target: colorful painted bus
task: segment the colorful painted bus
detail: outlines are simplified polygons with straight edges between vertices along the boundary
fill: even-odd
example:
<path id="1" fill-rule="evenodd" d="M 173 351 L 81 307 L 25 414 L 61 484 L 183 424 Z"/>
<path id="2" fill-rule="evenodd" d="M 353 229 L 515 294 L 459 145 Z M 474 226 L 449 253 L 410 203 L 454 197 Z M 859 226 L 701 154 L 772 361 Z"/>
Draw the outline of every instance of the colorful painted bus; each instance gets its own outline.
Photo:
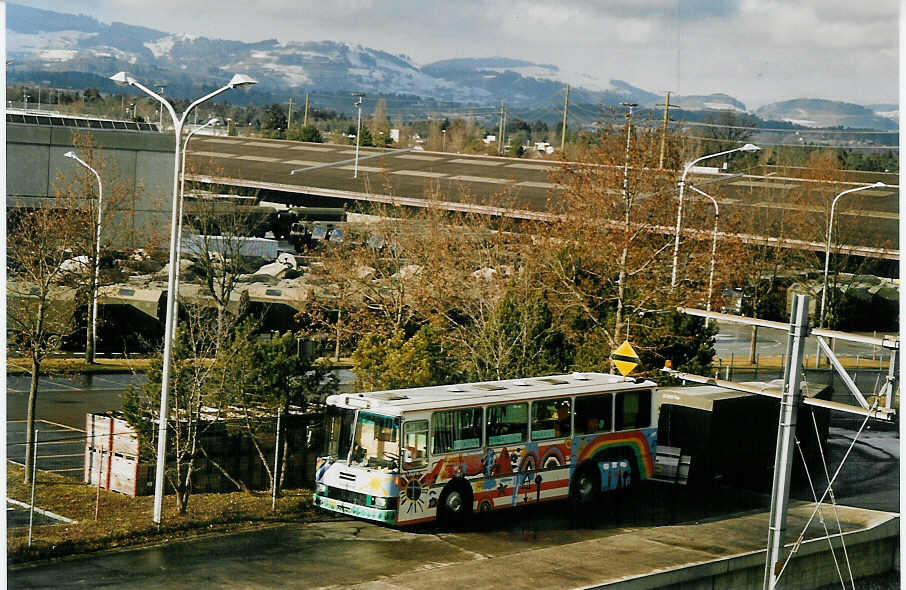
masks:
<path id="1" fill-rule="evenodd" d="M 656 438 L 656 420 L 652 401 L 655 383 L 611 374 L 577 373 L 564 375 L 328 396 L 324 432 L 326 451 L 317 461 L 314 503 L 324 509 L 399 526 L 435 520 L 452 526 L 477 513 L 570 497 L 577 504 L 591 503 L 600 492 L 622 488 L 652 476 Z"/>

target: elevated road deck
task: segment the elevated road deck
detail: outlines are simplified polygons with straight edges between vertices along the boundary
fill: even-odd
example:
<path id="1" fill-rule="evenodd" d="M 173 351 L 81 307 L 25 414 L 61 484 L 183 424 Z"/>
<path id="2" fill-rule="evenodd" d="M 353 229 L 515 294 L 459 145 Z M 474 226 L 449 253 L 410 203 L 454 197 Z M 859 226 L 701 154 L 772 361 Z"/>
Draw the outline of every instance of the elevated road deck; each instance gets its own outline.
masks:
<path id="1" fill-rule="evenodd" d="M 550 219 L 561 190 L 550 175 L 562 164 L 556 161 L 466 155 L 443 152 L 412 151 L 371 158 L 360 162 L 358 178 L 353 178 L 353 163 L 289 174 L 293 170 L 348 160 L 356 153 L 353 146 L 228 137 L 194 137 L 190 145 L 191 181 L 258 189 L 292 204 L 310 204 L 334 201 L 386 203 L 402 206 L 425 207 L 431 202 L 450 209 L 529 219 Z M 826 212 L 819 207 L 803 204 L 793 196 L 807 187 L 828 193 L 829 199 L 837 191 L 869 181 L 870 174 L 836 183 L 800 178 L 796 169 L 773 169 L 763 175 L 742 175 L 730 178 L 719 174 L 693 175 L 693 182 L 704 183 L 720 179 L 719 185 L 711 182 L 709 191 L 720 201 L 722 218 L 735 214 L 741 218 L 769 220 L 740 236 L 751 243 L 775 244 L 778 236 L 772 234 L 782 218 L 792 214 L 813 217 L 822 228 Z M 858 226 L 858 232 L 847 232 L 845 250 L 853 254 L 886 259 L 897 259 L 898 185 L 862 191 L 838 212 L 838 223 Z M 824 244 L 820 240 L 782 240 L 787 247 L 824 251 Z M 392 150 L 361 148 L 360 158 Z M 689 207 L 710 207 L 689 194 Z M 877 173 L 878 179 L 890 183 L 890 174 Z M 703 237 L 710 237 L 710 225 L 700 228 Z M 671 226 L 659 230 L 672 234 Z"/>

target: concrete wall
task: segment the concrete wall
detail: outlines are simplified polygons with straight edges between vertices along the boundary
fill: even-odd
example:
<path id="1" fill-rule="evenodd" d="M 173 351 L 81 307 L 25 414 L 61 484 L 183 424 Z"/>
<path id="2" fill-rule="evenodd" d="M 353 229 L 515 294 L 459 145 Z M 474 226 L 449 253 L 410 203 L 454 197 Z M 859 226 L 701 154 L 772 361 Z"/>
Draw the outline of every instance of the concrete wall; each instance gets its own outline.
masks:
<path id="1" fill-rule="evenodd" d="M 169 237 L 170 206 L 172 194 L 174 141 L 172 134 L 120 130 L 78 129 L 74 132 L 91 135 L 97 147 L 96 156 L 105 160 L 102 181 L 106 191 L 116 183 L 124 185 L 127 195 L 123 202 L 117 205 L 115 218 L 118 247 L 146 247 Z M 31 207 L 55 202 L 55 187 L 62 178 L 79 173 L 81 165 L 62 155 L 73 148 L 73 129 L 29 124 L 7 123 L 7 208 L 22 206 Z"/>
<path id="2" fill-rule="evenodd" d="M 728 590 L 762 588 L 765 564 L 765 550 L 749 553 L 659 572 L 588 588 L 600 588 L 628 590 Z M 893 516 L 866 528 L 844 533 L 847 552 L 854 580 L 899 569 L 899 516 Z M 805 541 L 788 564 L 777 587 L 792 590 L 809 590 L 839 584 L 839 577 L 826 539 Z M 839 539 L 834 539 L 834 549 L 848 586 L 849 580 Z M 789 543 L 784 555 L 790 550 Z"/>

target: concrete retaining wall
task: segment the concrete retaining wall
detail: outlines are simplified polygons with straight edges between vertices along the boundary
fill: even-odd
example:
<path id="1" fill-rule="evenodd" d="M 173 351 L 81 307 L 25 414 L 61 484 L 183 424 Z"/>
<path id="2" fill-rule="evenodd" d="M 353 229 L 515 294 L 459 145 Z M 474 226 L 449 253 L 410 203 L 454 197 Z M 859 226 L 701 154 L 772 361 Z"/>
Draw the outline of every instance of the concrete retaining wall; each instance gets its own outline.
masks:
<path id="1" fill-rule="evenodd" d="M 625 590 L 729 590 L 762 588 L 765 563 L 765 550 L 749 553 L 653 573 L 637 577 L 588 587 Z M 891 518 L 864 529 L 843 533 L 853 577 L 857 579 L 891 571 L 899 568 L 899 518 Z M 786 590 L 807 590 L 839 583 L 839 576 L 826 539 L 804 542 L 783 573 L 777 587 Z M 834 550 L 848 587 L 849 577 L 840 541 L 834 538 Z"/>

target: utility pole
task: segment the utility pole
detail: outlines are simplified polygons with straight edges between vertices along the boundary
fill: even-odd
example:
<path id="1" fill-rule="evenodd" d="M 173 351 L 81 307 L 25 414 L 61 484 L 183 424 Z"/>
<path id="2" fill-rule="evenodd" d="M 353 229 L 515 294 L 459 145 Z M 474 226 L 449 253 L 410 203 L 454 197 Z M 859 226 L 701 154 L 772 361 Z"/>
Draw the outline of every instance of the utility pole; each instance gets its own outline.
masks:
<path id="1" fill-rule="evenodd" d="M 663 120 L 662 127 L 662 133 L 660 149 L 659 164 L 658 168 L 663 169 L 665 153 L 665 146 L 669 116 L 669 108 L 675 105 L 670 105 L 670 91 L 666 91 Z"/>
<path id="2" fill-rule="evenodd" d="M 293 112 L 293 99 L 291 96 L 289 99 L 288 111 L 287 124 L 287 131 L 288 131 L 291 125 Z"/>
<path id="3" fill-rule="evenodd" d="M 627 129 L 625 155 L 623 183 L 622 190 L 622 196 L 624 200 L 628 200 L 628 173 L 630 154 L 630 144 L 632 125 L 633 108 L 639 105 L 637 103 L 621 102 L 621 105 L 629 108 L 627 116 Z"/>
<path id="4" fill-rule="evenodd" d="M 561 144 L 560 148 L 561 152 L 564 150 L 566 133 L 567 121 L 569 98 L 569 93 L 570 87 L 567 83 L 565 93 L 564 110 L 563 119 L 561 135 Z"/>
<path id="5" fill-rule="evenodd" d="M 361 119 L 362 105 L 364 94 L 362 93 L 354 93 L 353 96 L 357 96 L 358 100 L 354 105 L 358 110 L 358 117 L 356 137 L 355 159 L 354 170 L 354 178 L 357 178 L 359 152 L 361 129 Z M 339 357 L 339 340 L 338 338 L 337 351 L 337 360 Z"/>
<path id="6" fill-rule="evenodd" d="M 308 124 L 308 120 L 309 98 L 309 93 L 306 92 L 305 99 L 305 104 L 303 120 L 303 127 L 306 127 Z"/>
<path id="7" fill-rule="evenodd" d="M 160 106 L 159 123 L 159 130 L 163 133 L 163 102 Z M 167 85 L 163 83 L 159 83 L 155 85 L 158 88 L 160 96 L 164 97 L 164 91 Z"/>
<path id="8" fill-rule="evenodd" d="M 498 145 L 498 155 L 501 155 L 503 152 L 503 141 L 504 123 L 505 109 L 504 105 L 504 101 L 502 98 L 501 102 L 501 106 L 499 122 Z"/>

